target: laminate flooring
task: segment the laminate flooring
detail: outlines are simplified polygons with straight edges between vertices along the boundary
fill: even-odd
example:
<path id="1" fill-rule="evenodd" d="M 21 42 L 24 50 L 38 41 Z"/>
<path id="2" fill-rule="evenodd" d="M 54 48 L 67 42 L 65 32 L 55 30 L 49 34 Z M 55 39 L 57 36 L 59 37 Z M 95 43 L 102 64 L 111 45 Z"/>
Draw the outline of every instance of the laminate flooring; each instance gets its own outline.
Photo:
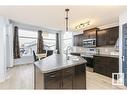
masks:
<path id="1" fill-rule="evenodd" d="M 7 78 L 4 82 L 0 83 L 0 89 L 5 89 L 9 90 L 13 89 L 14 91 L 14 89 L 21 90 L 23 89 L 28 90 L 33 90 L 34 84 L 33 85 L 34 81 L 34 68 L 33 64 L 25 64 L 23 65 L 18 65 L 14 67 L 9 69 L 7 73 Z M 107 90 L 114 89 L 122 89 L 127 90 L 127 87 L 123 86 L 112 86 L 112 79 L 108 77 L 92 72 L 92 69 L 87 68 L 86 76 L 87 90 L 93 90 L 97 89 L 98 90 L 103 89 L 101 90 L 109 89 Z"/>

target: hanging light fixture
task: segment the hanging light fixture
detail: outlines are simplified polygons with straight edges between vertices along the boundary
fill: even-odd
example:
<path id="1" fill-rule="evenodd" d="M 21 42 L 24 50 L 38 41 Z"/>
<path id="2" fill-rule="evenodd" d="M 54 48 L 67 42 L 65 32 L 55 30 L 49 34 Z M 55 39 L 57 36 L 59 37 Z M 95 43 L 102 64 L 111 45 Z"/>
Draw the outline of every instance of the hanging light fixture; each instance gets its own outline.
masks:
<path id="1" fill-rule="evenodd" d="M 69 8 L 65 9 L 66 15 L 65 19 L 66 23 L 66 30 L 67 32 L 69 27 L 68 20 L 68 15 L 69 9 L 67 9 Z"/>
<path id="2" fill-rule="evenodd" d="M 75 27 L 75 29 L 81 29 L 86 28 L 89 24 L 90 26 L 90 21 L 86 21 L 88 22 L 82 23 L 80 24 Z"/>

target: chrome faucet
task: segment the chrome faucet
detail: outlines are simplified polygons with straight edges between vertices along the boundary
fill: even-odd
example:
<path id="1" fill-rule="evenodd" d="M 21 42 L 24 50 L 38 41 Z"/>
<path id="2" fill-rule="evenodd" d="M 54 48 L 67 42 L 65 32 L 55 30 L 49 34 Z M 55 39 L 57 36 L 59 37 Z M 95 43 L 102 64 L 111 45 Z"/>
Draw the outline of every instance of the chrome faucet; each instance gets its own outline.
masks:
<path id="1" fill-rule="evenodd" d="M 68 46 L 66 50 L 66 59 L 69 60 L 68 52 L 69 53 L 68 51 L 73 47 L 69 46 Z"/>

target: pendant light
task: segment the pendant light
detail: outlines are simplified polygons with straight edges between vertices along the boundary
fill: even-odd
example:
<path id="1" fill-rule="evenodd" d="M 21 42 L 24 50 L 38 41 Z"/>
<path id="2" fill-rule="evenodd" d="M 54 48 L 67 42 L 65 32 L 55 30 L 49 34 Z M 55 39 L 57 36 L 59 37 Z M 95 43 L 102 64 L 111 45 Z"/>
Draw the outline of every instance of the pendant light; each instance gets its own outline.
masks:
<path id="1" fill-rule="evenodd" d="M 68 20 L 68 15 L 69 9 L 67 9 L 69 8 L 65 9 L 66 15 L 65 19 L 66 23 L 66 30 L 67 32 L 69 27 Z"/>

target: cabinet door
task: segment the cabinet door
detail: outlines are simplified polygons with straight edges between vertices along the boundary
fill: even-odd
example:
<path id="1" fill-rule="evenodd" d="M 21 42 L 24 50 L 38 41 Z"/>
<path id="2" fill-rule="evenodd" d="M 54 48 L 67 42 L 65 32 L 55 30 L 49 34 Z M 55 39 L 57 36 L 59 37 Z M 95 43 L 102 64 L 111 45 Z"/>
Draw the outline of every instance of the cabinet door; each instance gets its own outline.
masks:
<path id="1" fill-rule="evenodd" d="M 96 35 L 98 28 L 91 28 L 93 29 L 84 30 L 83 33 L 84 39 L 89 39 L 96 38 Z"/>
<path id="2" fill-rule="evenodd" d="M 92 30 L 89 32 L 90 38 L 96 38 L 96 30 Z"/>
<path id="3" fill-rule="evenodd" d="M 61 79 L 62 75 L 61 77 L 62 72 L 61 71 L 58 71 L 54 72 L 48 73 L 44 75 L 45 85 L 45 89 L 61 89 Z"/>
<path id="4" fill-rule="evenodd" d="M 102 31 L 98 31 L 97 34 L 97 46 L 105 46 L 106 44 L 106 31 L 104 30 Z"/>
<path id="5" fill-rule="evenodd" d="M 83 34 L 84 38 L 85 39 L 89 39 L 89 33 L 86 31 L 85 30 Z"/>
<path id="6" fill-rule="evenodd" d="M 94 59 L 95 64 L 94 69 L 95 72 L 109 77 L 112 77 L 112 73 L 118 73 L 119 67 L 118 58 L 106 57 L 99 56 L 101 57 L 97 56 L 95 56 Z"/>
<path id="7" fill-rule="evenodd" d="M 107 65 L 108 61 L 106 57 L 99 56 L 95 56 L 94 59 L 95 64 L 94 69 L 95 72 L 103 75 L 107 75 L 107 67 L 108 69 Z"/>
<path id="8" fill-rule="evenodd" d="M 83 46 L 83 34 L 78 34 L 80 35 L 76 35 L 72 36 L 75 38 L 73 38 L 73 42 L 74 46 Z"/>
<path id="9" fill-rule="evenodd" d="M 118 38 L 119 32 L 119 27 L 117 26 L 118 27 L 114 27 L 101 30 L 97 31 L 97 45 L 100 46 L 111 45 L 115 45 L 116 42 Z"/>
<path id="10" fill-rule="evenodd" d="M 84 64 L 79 65 L 75 66 L 75 74 L 73 84 L 73 88 L 76 89 L 86 89 L 86 65 Z"/>
<path id="11" fill-rule="evenodd" d="M 108 65 L 107 72 L 107 76 L 112 77 L 112 73 L 118 73 L 119 71 L 119 63 L 118 58 L 110 58 L 112 57 L 108 58 Z"/>
<path id="12" fill-rule="evenodd" d="M 116 42 L 118 38 L 119 32 L 119 27 L 116 27 L 109 29 L 108 33 L 109 31 L 109 43 L 107 44 L 111 45 L 115 45 Z"/>
<path id="13" fill-rule="evenodd" d="M 73 89 L 73 83 L 74 71 L 74 67 L 71 67 L 63 70 L 62 83 L 62 88 L 65 89 Z"/>

